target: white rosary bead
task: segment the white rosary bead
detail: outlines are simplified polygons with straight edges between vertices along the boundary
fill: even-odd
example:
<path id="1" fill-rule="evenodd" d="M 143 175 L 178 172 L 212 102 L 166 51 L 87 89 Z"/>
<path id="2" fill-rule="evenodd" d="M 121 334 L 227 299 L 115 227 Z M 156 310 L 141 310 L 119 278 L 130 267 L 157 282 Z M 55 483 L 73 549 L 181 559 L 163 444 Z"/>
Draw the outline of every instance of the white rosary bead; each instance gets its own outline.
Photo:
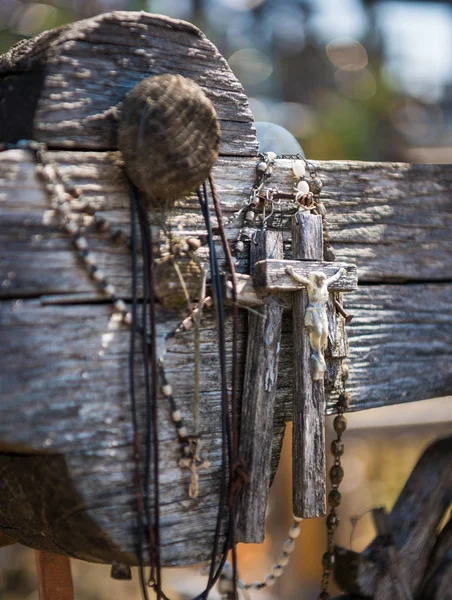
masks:
<path id="1" fill-rule="evenodd" d="M 283 552 L 279 555 L 278 560 L 278 564 L 283 567 L 287 566 L 289 562 L 290 558 L 290 556 L 287 552 Z"/>
<path id="2" fill-rule="evenodd" d="M 236 251 L 239 252 L 243 252 L 244 250 L 244 242 L 242 241 L 238 241 L 236 244 Z"/>
<path id="3" fill-rule="evenodd" d="M 209 309 L 213 307 L 213 298 L 210 296 L 208 296 L 204 299 L 203 304 L 204 307 Z"/>
<path id="4" fill-rule="evenodd" d="M 105 280 L 105 276 L 104 272 L 100 269 L 98 269 L 92 273 L 92 276 L 95 281 L 100 282 L 104 281 Z"/>
<path id="5" fill-rule="evenodd" d="M 254 221 L 255 217 L 255 215 L 254 211 L 251 210 L 247 212 L 246 211 L 245 220 L 250 221 Z"/>
<path id="6" fill-rule="evenodd" d="M 280 577 L 283 573 L 284 569 L 282 565 L 278 564 L 272 566 L 272 573 L 275 578 Z"/>
<path id="7" fill-rule="evenodd" d="M 297 189 L 299 193 L 304 194 L 308 193 L 310 191 L 309 184 L 304 180 L 302 180 L 297 183 L 296 188 Z"/>
<path id="8" fill-rule="evenodd" d="M 176 410 L 172 412 L 171 415 L 172 420 L 176 423 L 180 422 L 182 420 L 182 416 L 180 410 Z M 165 395 L 167 395 L 166 393 Z M 171 393 L 170 395 L 172 395 Z"/>
<path id="9" fill-rule="evenodd" d="M 93 266 L 95 263 L 95 259 L 94 255 L 90 252 L 87 253 L 87 254 L 83 256 L 83 259 L 86 265 L 89 266 Z"/>
<path id="10" fill-rule="evenodd" d="M 114 305 L 115 309 L 119 312 L 124 313 L 128 310 L 127 309 L 125 302 L 121 299 L 119 299 L 115 301 Z"/>
<path id="11" fill-rule="evenodd" d="M 266 586 L 270 587 L 274 585 L 276 581 L 276 580 L 274 576 L 275 575 L 269 574 L 265 577 L 265 579 L 264 581 Z"/>
<path id="12" fill-rule="evenodd" d="M 178 428 L 178 433 L 179 437 L 184 438 L 186 438 L 188 434 L 187 430 L 185 426 Z"/>
<path id="13" fill-rule="evenodd" d="M 182 321 L 181 325 L 183 329 L 187 331 L 192 329 L 193 325 L 193 321 L 192 316 L 190 316 L 188 317 Z"/>
<path id="14" fill-rule="evenodd" d="M 294 551 L 295 545 L 294 539 L 290 538 L 286 540 L 283 546 L 284 553 L 285 552 L 289 554 Z"/>
<path id="15" fill-rule="evenodd" d="M 300 534 L 300 529 L 298 525 L 296 524 L 292 526 L 291 526 L 289 530 L 289 538 L 294 539 L 298 538 Z"/>
<path id="16" fill-rule="evenodd" d="M 172 396 L 172 387 L 168 384 L 164 384 L 161 389 L 163 394 L 163 395 L 167 397 Z"/>
<path id="17" fill-rule="evenodd" d="M 82 237 L 78 237 L 74 242 L 75 245 L 78 250 L 87 250 L 88 248 L 88 244 L 86 238 Z"/>
<path id="18" fill-rule="evenodd" d="M 79 232 L 79 228 L 77 224 L 73 221 L 69 220 L 68 221 L 64 223 L 64 229 L 65 229 L 67 233 L 74 235 L 78 233 Z"/>
<path id="19" fill-rule="evenodd" d="M 269 161 L 273 161 L 277 158 L 277 154 L 273 152 L 268 152 L 267 154 L 267 158 Z"/>
<path id="20" fill-rule="evenodd" d="M 302 517 L 293 516 L 293 520 L 297 523 L 300 523 L 302 521 Z"/>
<path id="21" fill-rule="evenodd" d="M 132 325 L 132 315 L 130 312 L 123 314 L 123 322 L 127 325 L 129 326 Z"/>
<path id="22" fill-rule="evenodd" d="M 104 289 L 104 293 L 108 296 L 110 297 L 114 297 L 116 294 L 116 288 L 112 284 L 108 284 Z"/>
<path id="23" fill-rule="evenodd" d="M 292 170 L 295 176 L 301 179 L 301 178 L 305 176 L 306 171 L 304 162 L 300 160 L 296 160 L 292 165 Z"/>

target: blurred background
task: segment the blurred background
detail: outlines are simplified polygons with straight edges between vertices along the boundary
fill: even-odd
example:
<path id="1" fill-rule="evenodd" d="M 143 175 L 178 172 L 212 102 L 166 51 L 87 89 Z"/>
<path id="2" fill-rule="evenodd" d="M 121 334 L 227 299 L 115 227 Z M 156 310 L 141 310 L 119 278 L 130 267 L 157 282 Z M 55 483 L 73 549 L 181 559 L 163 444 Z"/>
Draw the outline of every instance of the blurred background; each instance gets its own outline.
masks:
<path id="1" fill-rule="evenodd" d="M 360 0 L 61 0 L 30 2 L 23 0 L 0 0 L 0 53 L 4 52 L 19 40 L 60 25 L 111 10 L 145 10 L 191 21 L 200 27 L 218 47 L 245 88 L 257 120 L 275 122 L 295 134 L 309 159 L 344 159 L 452 163 L 452 7 L 450 2 L 420 2 Z M 346 498 L 340 508 L 341 525 L 337 533 L 337 543 L 361 551 L 375 536 L 368 511 L 376 505 L 391 508 L 423 449 L 432 439 L 452 431 L 452 400 L 448 398 L 350 415 L 345 439 L 346 453 L 343 462 L 346 475 L 341 488 Z M 291 521 L 291 430 L 288 426 L 280 467 L 272 490 L 268 518 L 268 534 L 264 545 L 239 545 L 241 577 L 247 581 L 263 579 L 279 553 Z M 303 522 L 302 535 L 285 574 L 273 589 L 252 593 L 252 599 L 313 600 L 317 597 L 321 573 L 320 564 L 326 541 L 324 520 Z M 38 600 L 33 551 L 15 544 L 0 550 L 0 600 Z M 136 600 L 140 598 L 135 573 L 133 582 L 119 582 L 109 579 L 109 567 L 72 561 L 77 600 Z M 203 581 L 195 569 L 165 570 L 165 584 L 173 598 L 189 599 L 201 590 Z"/>

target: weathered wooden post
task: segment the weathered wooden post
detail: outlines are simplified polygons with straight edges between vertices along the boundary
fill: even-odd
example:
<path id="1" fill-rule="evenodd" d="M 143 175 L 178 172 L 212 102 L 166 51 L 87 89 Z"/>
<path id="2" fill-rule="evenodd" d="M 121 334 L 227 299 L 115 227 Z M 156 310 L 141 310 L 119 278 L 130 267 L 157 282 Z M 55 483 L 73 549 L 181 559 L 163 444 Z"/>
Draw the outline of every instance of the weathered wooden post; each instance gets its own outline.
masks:
<path id="1" fill-rule="evenodd" d="M 129 330 L 111 315 L 111 307 L 93 286 L 70 243 L 70 239 L 55 220 L 45 185 L 37 178 L 34 155 L 30 150 L 7 148 L 0 154 L 0 197 L 2 201 L 0 248 L 1 342 L 0 467 L 1 532 L 29 546 L 90 561 L 136 565 L 132 436 L 127 386 Z M 84 226 L 97 261 L 126 304 L 131 298 L 129 249 L 121 241 L 130 224 L 127 182 L 117 147 L 117 119 L 125 94 L 145 77 L 166 72 L 181 74 L 196 81 L 212 101 L 221 123 L 220 155 L 214 173 L 232 248 L 243 223 L 236 214 L 250 195 L 258 156 L 258 145 L 247 99 L 240 85 L 214 46 L 193 25 L 144 13 L 116 12 L 90 19 L 22 43 L 0 59 L 3 120 L 0 124 L 0 143 L 14 143 L 23 138 L 42 141 L 54 166 L 81 194 L 70 208 Z M 357 263 L 361 282 L 347 305 L 355 317 L 350 332 L 350 387 L 354 410 L 451 394 L 452 318 L 448 309 L 452 298 L 451 233 L 451 166 L 318 161 L 314 165 L 324 184 L 322 199 L 326 207 L 331 240 L 337 251 L 338 263 L 316 264 L 330 279 L 343 267 L 347 272 L 331 285 L 332 291 L 356 288 L 356 272 L 349 263 Z M 260 306 L 261 313 L 272 313 L 274 336 L 266 354 L 271 376 L 266 390 L 260 378 L 256 395 L 247 388 L 254 377 L 250 366 L 245 385 L 239 378 L 238 397 L 249 403 L 242 413 L 243 439 L 249 423 L 252 430 L 249 449 L 251 460 L 260 440 L 255 428 L 259 415 L 265 414 L 265 468 L 252 460 L 251 485 L 243 496 L 259 503 L 259 517 L 252 523 L 242 517 L 241 540 L 262 539 L 266 493 L 278 461 L 284 423 L 296 417 L 300 430 L 304 417 L 293 413 L 294 352 L 292 315 L 282 317 L 277 386 L 275 380 L 280 307 L 292 309 L 292 292 L 300 298 L 301 286 L 286 270 L 290 265 L 299 277 L 307 278 L 312 269 L 290 259 L 292 206 L 283 205 L 277 258 L 258 261 L 253 279 L 248 278 L 256 259 L 247 243 L 235 252 L 241 288 L 240 303 Z M 209 468 L 199 474 L 199 496 L 195 499 L 186 495 L 190 474 L 179 467 L 179 450 L 166 397 L 159 395 L 158 420 L 161 433 L 162 561 L 167 567 L 205 562 L 211 551 L 220 477 L 220 395 L 215 318 L 206 311 L 200 330 L 200 429 Z M 188 314 L 157 304 L 157 346 L 188 429 L 193 427 L 194 363 L 196 341 L 192 330 L 169 335 Z M 179 198 L 164 216 L 164 225 L 150 212 L 154 232 L 165 230 L 180 245 L 206 232 L 195 197 Z M 344 354 L 343 319 L 329 303 L 330 332 L 325 375 L 326 414 L 332 412 L 337 396 L 336 377 Z M 292 190 L 291 160 L 276 159 L 272 184 L 282 190 Z M 241 311 L 238 364 L 245 364 L 247 337 L 263 333 L 257 322 L 249 328 Z M 257 399 L 270 401 L 263 413 L 251 414 Z M 206 264 L 207 252 L 203 245 L 195 251 L 201 263 Z M 108 232 L 96 230 L 95 219 L 110 223 Z M 230 340 L 231 319 L 227 315 L 225 331 Z M 264 473 L 260 490 L 255 487 L 259 472 Z M 143 407 L 139 426 L 146 427 Z"/>

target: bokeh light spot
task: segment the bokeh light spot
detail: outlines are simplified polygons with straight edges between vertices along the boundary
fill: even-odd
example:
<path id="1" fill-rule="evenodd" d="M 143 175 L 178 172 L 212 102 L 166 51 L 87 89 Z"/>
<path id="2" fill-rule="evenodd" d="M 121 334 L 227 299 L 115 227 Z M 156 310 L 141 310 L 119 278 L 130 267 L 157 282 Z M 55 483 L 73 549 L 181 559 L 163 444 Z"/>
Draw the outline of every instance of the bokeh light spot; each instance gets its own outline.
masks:
<path id="1" fill-rule="evenodd" d="M 330 41 L 326 46 L 326 52 L 329 59 L 334 65 L 340 69 L 347 71 L 356 71 L 365 68 L 368 63 L 368 55 L 364 46 L 358 41 L 351 38 L 337 38 Z"/>
<path id="2" fill-rule="evenodd" d="M 44 4 L 36 3 L 31 3 L 22 9 L 17 11 L 13 16 L 10 23 L 10 27 L 13 32 L 24 36 L 34 35 L 46 29 L 52 28 L 56 24 L 58 17 L 58 11 L 55 7 Z"/>
<path id="3" fill-rule="evenodd" d="M 265 81 L 271 74 L 273 69 L 272 64 L 268 56 L 261 52 L 253 48 L 238 50 L 229 59 L 229 64 L 234 73 L 243 84 L 256 84 Z"/>
<path id="4" fill-rule="evenodd" d="M 246 11 L 255 8 L 261 4 L 264 0 L 221 0 L 223 4 L 235 10 L 242 11 Z"/>

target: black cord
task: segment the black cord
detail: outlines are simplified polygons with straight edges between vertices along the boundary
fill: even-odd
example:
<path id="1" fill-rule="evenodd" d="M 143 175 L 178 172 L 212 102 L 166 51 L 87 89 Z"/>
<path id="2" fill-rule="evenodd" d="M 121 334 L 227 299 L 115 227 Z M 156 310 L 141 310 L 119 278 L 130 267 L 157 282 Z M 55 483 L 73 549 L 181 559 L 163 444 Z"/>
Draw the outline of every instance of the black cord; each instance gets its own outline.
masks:
<path id="1" fill-rule="evenodd" d="M 232 443 L 229 418 L 229 408 L 227 386 L 226 361 L 225 320 L 221 280 L 217 256 L 213 238 L 206 185 L 204 183 L 202 191 L 198 188 L 197 192 L 198 198 L 208 234 L 209 257 L 218 335 L 221 382 L 222 428 L 222 454 L 220 492 L 219 504 L 207 586 L 204 591 L 194 600 L 205 600 L 218 579 L 225 563 L 230 545 L 230 526 L 227 534 L 225 544 L 219 566 L 215 569 L 221 532 L 221 527 L 227 495 L 226 470 L 226 464 L 229 459 L 229 466 L 232 462 Z"/>
<path id="2" fill-rule="evenodd" d="M 145 375 L 146 417 L 148 425 L 146 440 L 145 484 L 148 491 L 151 475 L 151 458 L 153 459 L 152 472 L 154 498 L 152 519 L 148 492 L 146 493 L 149 543 L 151 559 L 151 573 L 149 582 L 157 593 L 157 600 L 161 598 L 160 522 L 159 489 L 159 458 L 157 405 L 158 375 L 156 349 L 156 324 L 154 291 L 155 287 L 155 278 L 152 248 L 152 237 L 147 215 L 147 211 L 138 197 L 138 213 L 142 235 L 143 255 L 143 331 L 147 332 L 148 315 L 149 316 L 150 344 L 148 344 L 147 336 L 143 336 L 142 341 Z M 149 366 L 152 371 L 149 375 Z"/>
<path id="3" fill-rule="evenodd" d="M 144 517 L 143 494 L 141 479 L 140 456 L 140 446 L 138 426 L 135 378 L 135 351 L 136 335 L 138 330 L 137 315 L 137 242 L 136 219 L 136 192 L 135 187 L 131 182 L 129 187 L 130 199 L 131 233 L 132 275 L 132 308 L 131 312 L 132 320 L 129 355 L 129 391 L 131 406 L 133 434 L 133 454 L 135 466 L 135 473 L 134 484 L 137 507 L 137 528 L 138 532 L 136 549 L 139 565 L 139 571 L 140 587 L 144 600 L 149 600 L 144 568 L 143 543 Z"/>

